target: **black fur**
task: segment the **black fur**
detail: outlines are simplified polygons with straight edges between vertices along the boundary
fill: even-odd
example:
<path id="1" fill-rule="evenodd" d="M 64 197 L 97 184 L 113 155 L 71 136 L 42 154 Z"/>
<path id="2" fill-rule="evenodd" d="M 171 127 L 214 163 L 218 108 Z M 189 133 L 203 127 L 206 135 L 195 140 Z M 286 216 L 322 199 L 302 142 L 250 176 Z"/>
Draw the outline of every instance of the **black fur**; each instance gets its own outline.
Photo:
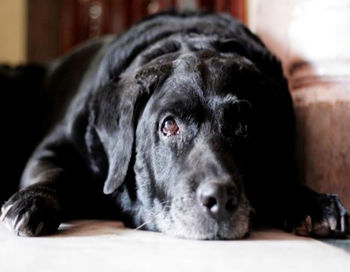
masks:
<path id="1" fill-rule="evenodd" d="M 259 224 L 283 226 L 300 234 L 319 236 L 344 236 L 348 231 L 348 215 L 336 196 L 318 194 L 298 183 L 294 158 L 294 119 L 292 102 L 280 63 L 266 48 L 260 40 L 243 25 L 227 15 L 201 14 L 174 14 L 157 15 L 147 18 L 116 39 L 107 38 L 89 43 L 39 71 L 37 78 L 40 83 L 32 85 L 44 97 L 38 100 L 44 107 L 48 120 L 40 131 L 47 131 L 47 135 L 34 151 L 23 173 L 20 191 L 12 196 L 2 207 L 2 220 L 19 235 L 37 236 L 55 232 L 63 220 L 80 217 L 110 217 L 123 220 L 126 225 L 193 239 L 235 239 L 244 237 L 248 233 L 250 219 Z M 179 130 L 171 136 L 163 132 L 166 120 L 176 122 Z M 32 128 L 25 134 L 36 133 L 37 127 Z"/>

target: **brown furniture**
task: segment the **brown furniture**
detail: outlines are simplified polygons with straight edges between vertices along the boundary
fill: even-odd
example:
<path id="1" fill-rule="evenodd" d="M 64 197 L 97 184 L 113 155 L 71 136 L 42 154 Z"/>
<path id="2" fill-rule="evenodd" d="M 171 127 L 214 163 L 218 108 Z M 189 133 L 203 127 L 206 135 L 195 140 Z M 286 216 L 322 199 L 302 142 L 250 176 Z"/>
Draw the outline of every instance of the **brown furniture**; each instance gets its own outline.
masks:
<path id="1" fill-rule="evenodd" d="M 166 10 L 173 9 L 181 10 L 190 9 L 224 12 L 229 13 L 243 21 L 246 19 L 246 0 L 170 0 L 27 0 L 28 12 L 28 49 L 27 53 L 29 62 L 40 62 L 49 60 L 66 53 L 73 47 L 89 39 L 112 33 L 119 34 L 146 15 Z"/>
<path id="2" fill-rule="evenodd" d="M 327 193 L 331 192 L 339 195 L 346 207 L 350 211 L 350 64 L 350 1 L 288 0 L 272 0 L 268 1 L 256 0 L 254 9 L 256 13 L 251 15 L 255 20 L 251 26 L 263 39 L 267 46 L 282 59 L 285 73 L 289 80 L 291 92 L 294 99 L 297 121 L 297 153 L 301 171 L 300 175 L 302 180 L 311 187 L 321 192 Z"/>

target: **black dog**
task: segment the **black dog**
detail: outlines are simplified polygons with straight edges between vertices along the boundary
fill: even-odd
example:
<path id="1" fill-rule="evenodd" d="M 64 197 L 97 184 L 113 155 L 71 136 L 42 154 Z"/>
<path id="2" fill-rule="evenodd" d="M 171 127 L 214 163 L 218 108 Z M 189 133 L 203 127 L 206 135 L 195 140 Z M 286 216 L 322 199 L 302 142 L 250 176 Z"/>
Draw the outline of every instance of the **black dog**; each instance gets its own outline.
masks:
<path id="1" fill-rule="evenodd" d="M 258 223 L 285 227 L 300 234 L 319 236 L 344 236 L 348 231 L 348 214 L 335 195 L 320 195 L 298 184 L 294 156 L 294 120 L 292 103 L 279 61 L 268 51 L 261 41 L 239 22 L 226 15 L 200 14 L 160 14 L 144 20 L 116 39 L 109 38 L 89 43 L 66 57 L 50 65 L 40 75 L 43 79 L 42 88 L 38 91 L 45 99 L 46 116 L 49 132 L 34 152 L 24 171 L 21 182 L 22 190 L 14 194 L 2 207 L 2 220 L 19 235 L 34 236 L 54 233 L 63 220 L 79 217 L 101 217 L 112 216 L 123 221 L 127 226 L 162 232 L 181 237 L 196 239 L 238 239 L 248 234 L 251 217 Z"/>

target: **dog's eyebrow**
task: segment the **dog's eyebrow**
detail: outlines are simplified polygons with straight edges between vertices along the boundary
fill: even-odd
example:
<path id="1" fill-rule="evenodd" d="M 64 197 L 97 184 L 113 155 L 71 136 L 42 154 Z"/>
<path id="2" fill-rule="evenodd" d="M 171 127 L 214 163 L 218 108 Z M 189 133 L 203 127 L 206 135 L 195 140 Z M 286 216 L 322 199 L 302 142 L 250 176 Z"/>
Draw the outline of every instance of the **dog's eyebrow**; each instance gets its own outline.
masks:
<path id="1" fill-rule="evenodd" d="M 157 46 L 149 51 L 144 53 L 142 57 L 143 59 L 143 64 L 145 64 L 154 59 L 162 55 L 175 52 L 180 50 L 181 49 L 181 45 L 180 42 L 173 40 L 170 40 L 166 41 L 162 44 Z"/>
<path id="2" fill-rule="evenodd" d="M 237 96 L 230 94 L 226 94 L 225 96 L 221 96 L 216 94 L 216 95 L 210 97 L 210 104 L 214 105 L 212 106 L 217 106 L 221 104 L 234 104 L 239 102 L 240 101 L 237 97 Z"/>

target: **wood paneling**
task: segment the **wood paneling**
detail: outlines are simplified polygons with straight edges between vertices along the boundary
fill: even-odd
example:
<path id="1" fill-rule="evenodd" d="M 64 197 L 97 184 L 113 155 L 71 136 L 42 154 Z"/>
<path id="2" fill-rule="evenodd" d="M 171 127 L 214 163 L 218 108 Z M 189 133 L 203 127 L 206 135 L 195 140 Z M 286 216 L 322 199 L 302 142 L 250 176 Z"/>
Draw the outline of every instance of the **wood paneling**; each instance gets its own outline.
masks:
<path id="1" fill-rule="evenodd" d="M 44 0 L 31 0 L 27 2 L 28 11 L 27 50 L 27 58 L 29 62 L 40 62 L 50 60 L 59 54 L 58 42 L 60 25 L 67 22 L 63 20 L 59 20 L 58 11 L 60 5 L 58 0 L 52 0 L 48 1 Z"/>
<path id="2" fill-rule="evenodd" d="M 117 34 L 121 33 L 130 26 L 148 14 L 164 10 L 179 8 L 181 1 L 171 0 L 60 0 L 27 0 L 28 8 L 28 59 L 33 62 L 39 62 L 49 60 L 66 53 L 73 47 L 87 40 L 111 33 Z M 230 13 L 244 21 L 245 19 L 245 0 L 197 0 L 197 9 Z"/>

